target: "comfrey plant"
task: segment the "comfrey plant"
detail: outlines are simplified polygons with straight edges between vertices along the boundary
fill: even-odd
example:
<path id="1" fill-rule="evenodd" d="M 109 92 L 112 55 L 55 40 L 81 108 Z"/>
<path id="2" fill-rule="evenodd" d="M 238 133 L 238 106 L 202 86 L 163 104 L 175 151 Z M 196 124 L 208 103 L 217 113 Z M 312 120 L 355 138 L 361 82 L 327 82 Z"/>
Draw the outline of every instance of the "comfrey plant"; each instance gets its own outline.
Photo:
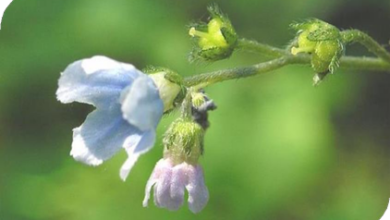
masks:
<path id="1" fill-rule="evenodd" d="M 151 190 L 154 189 L 154 203 L 159 207 L 176 210 L 183 204 L 185 191 L 187 191 L 189 208 L 194 213 L 200 212 L 208 202 L 209 196 L 202 169 L 198 162 L 204 148 L 204 136 L 209 125 L 207 112 L 216 108 L 214 102 L 207 97 L 203 89 L 218 82 L 266 73 L 290 64 L 310 64 L 315 74 L 313 83 L 317 85 L 330 73 L 335 73 L 338 67 L 343 68 L 357 69 L 361 71 L 381 71 L 390 72 L 390 53 L 368 35 L 358 30 L 341 30 L 323 21 L 312 19 L 302 23 L 295 23 L 290 26 L 297 31 L 296 36 L 286 48 L 277 48 L 251 40 L 247 40 L 239 37 L 229 19 L 213 4 L 208 9 L 210 16 L 208 23 L 191 24 L 188 32 L 194 44 L 190 57 L 190 61 L 200 60 L 208 62 L 229 58 L 235 50 L 255 52 L 267 56 L 271 60 L 255 65 L 200 74 L 184 78 L 169 69 L 161 68 L 148 68 L 142 72 L 130 64 L 122 63 L 103 56 L 97 56 L 70 64 L 61 75 L 57 92 L 57 99 L 63 103 L 80 102 L 95 106 L 96 110 L 89 114 L 81 126 L 73 129 L 73 138 L 71 154 L 75 159 L 88 165 L 98 166 L 123 148 L 129 156 L 120 169 L 120 176 L 124 181 L 140 155 L 145 153 L 153 147 L 156 137 L 156 128 L 163 114 L 179 109 L 182 113 L 170 126 L 166 132 L 163 140 L 164 148 L 163 158 L 158 161 L 146 186 L 143 206 L 147 207 Z M 373 58 L 344 56 L 345 47 L 352 43 L 359 43 L 378 57 Z"/>

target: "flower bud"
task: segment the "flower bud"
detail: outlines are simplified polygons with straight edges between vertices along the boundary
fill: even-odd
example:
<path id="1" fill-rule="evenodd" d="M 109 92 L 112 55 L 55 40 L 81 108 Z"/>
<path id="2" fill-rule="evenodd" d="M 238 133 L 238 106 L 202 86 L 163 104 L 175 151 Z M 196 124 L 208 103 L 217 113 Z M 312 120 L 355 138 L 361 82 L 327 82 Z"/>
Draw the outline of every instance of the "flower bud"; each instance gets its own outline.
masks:
<path id="1" fill-rule="evenodd" d="M 164 106 L 164 112 L 167 112 L 175 107 L 179 99 L 182 99 L 183 95 L 183 81 L 182 77 L 178 74 L 168 69 L 164 68 L 159 68 L 149 67 L 143 71 L 149 75 L 149 77 L 153 80 L 157 87 L 159 91 L 160 97 L 162 99 Z"/>
<path id="2" fill-rule="evenodd" d="M 168 129 L 163 140 L 165 148 L 164 157 L 166 158 L 170 158 L 174 164 L 178 164 L 184 162 L 191 164 L 196 164 L 203 151 L 204 134 L 205 134 L 204 130 L 198 123 L 194 122 L 190 119 L 183 118 L 179 118 L 172 123 Z"/>
<path id="3" fill-rule="evenodd" d="M 303 23 L 296 24 L 290 25 L 298 31 L 297 44 L 298 47 L 292 47 L 291 52 L 294 55 L 301 53 L 307 53 L 312 54 L 311 64 L 313 69 L 316 73 L 321 73 L 325 76 L 327 72 L 333 73 L 338 66 L 339 60 L 344 51 L 344 48 L 341 37 L 340 32 L 337 28 L 325 22 L 316 19 Z"/>
<path id="4" fill-rule="evenodd" d="M 210 21 L 206 24 L 196 24 L 192 25 L 189 31 L 189 35 L 194 39 L 195 45 L 193 50 L 190 56 L 190 61 L 198 60 L 199 59 L 207 61 L 215 61 L 227 58 L 232 54 L 237 43 L 237 35 L 229 19 L 220 10 L 216 5 L 212 5 L 207 8 L 211 16 Z"/>

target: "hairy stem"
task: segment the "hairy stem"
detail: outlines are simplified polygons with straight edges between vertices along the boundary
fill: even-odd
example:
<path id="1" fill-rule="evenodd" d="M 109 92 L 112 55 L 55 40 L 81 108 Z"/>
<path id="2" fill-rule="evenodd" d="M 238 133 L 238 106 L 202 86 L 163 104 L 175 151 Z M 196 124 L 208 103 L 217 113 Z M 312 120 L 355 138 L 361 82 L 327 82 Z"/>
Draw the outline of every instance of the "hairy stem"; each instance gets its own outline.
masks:
<path id="1" fill-rule="evenodd" d="M 285 55 L 283 56 L 269 61 L 246 67 L 237 68 L 222 70 L 191 76 L 184 79 L 184 85 L 188 87 L 205 87 L 215 83 L 220 82 L 227 80 L 236 79 L 247 77 L 269 72 L 290 64 L 303 64 L 310 65 L 311 57 L 308 55 L 299 55 L 295 56 L 289 55 Z M 341 58 L 340 65 L 341 68 L 354 69 L 365 71 L 377 71 L 390 72 L 390 63 L 386 62 L 381 59 L 375 58 L 367 58 L 351 57 L 348 56 Z"/>
<path id="2" fill-rule="evenodd" d="M 281 49 L 264 44 L 257 42 L 258 41 L 243 39 L 239 39 L 237 45 L 237 49 L 245 50 L 246 51 L 259 53 L 269 57 L 274 58 L 280 57 L 286 54 L 286 51 L 285 51 Z"/>
<path id="3" fill-rule="evenodd" d="M 188 77 L 184 79 L 184 85 L 188 87 L 194 87 L 194 90 L 208 86 L 215 83 L 233 79 L 237 79 L 256 75 L 278 69 L 284 66 L 292 64 L 302 64 L 311 65 L 311 55 L 305 54 L 300 54 L 295 56 L 290 53 L 289 47 L 285 50 L 264 44 L 252 40 L 242 39 L 238 40 L 237 48 L 242 50 L 259 53 L 272 58 L 273 60 L 246 67 L 236 68 L 216 71 Z M 340 67 L 364 71 L 377 71 L 390 72 L 390 53 L 369 36 L 361 31 L 352 29 L 340 32 L 342 39 L 346 44 L 356 42 L 360 43 L 373 53 L 379 57 L 377 58 L 355 57 L 345 56 L 340 59 Z M 294 41 L 290 44 L 290 45 L 294 45 Z"/>
<path id="4" fill-rule="evenodd" d="M 352 43 L 356 42 L 361 44 L 364 46 L 371 52 L 380 58 L 390 63 L 390 53 L 383 47 L 372 38 L 370 36 L 363 32 L 355 29 L 350 30 L 342 31 L 341 34 L 342 38 L 345 43 Z"/>
<path id="5" fill-rule="evenodd" d="M 282 57 L 282 58 L 275 59 L 270 61 L 258 64 L 251 66 L 231 69 L 214 71 L 214 72 L 200 74 L 185 78 L 184 81 L 185 86 L 189 87 L 194 86 L 205 87 L 209 85 L 227 80 L 235 79 L 252 76 L 262 73 L 264 73 L 280 68 L 288 63 L 286 58 Z"/>
<path id="6" fill-rule="evenodd" d="M 181 117 L 184 118 L 191 118 L 192 106 L 192 91 L 193 90 L 189 89 L 186 94 L 181 106 Z"/>

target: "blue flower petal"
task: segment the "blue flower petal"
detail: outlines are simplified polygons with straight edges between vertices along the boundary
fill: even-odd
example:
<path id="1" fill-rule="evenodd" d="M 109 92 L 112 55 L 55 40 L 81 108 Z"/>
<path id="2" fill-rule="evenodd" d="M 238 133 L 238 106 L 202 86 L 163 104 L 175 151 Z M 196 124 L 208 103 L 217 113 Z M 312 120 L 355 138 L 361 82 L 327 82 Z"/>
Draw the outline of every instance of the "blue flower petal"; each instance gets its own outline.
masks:
<path id="1" fill-rule="evenodd" d="M 94 57 L 77 61 L 69 65 L 61 75 L 59 82 L 59 87 L 56 93 L 57 95 L 57 99 L 64 103 L 79 102 L 93 105 L 100 108 L 108 108 L 119 101 L 120 95 L 123 89 L 130 85 L 138 77 L 144 75 L 132 65 L 118 62 L 109 58 L 102 56 L 94 56 Z"/>
<path id="2" fill-rule="evenodd" d="M 136 139 L 143 134 L 140 130 L 131 125 L 125 120 L 123 118 L 119 103 L 115 105 L 115 106 L 109 109 L 98 109 L 89 114 L 83 124 L 79 127 L 73 130 L 73 140 L 71 154 L 75 159 L 89 165 L 99 165 L 105 160 L 109 159 L 123 147 L 127 145 L 124 143 L 130 139 Z"/>
<path id="3" fill-rule="evenodd" d="M 141 76 L 134 80 L 132 85 L 126 88 L 121 95 L 121 100 L 123 116 L 129 123 L 144 131 L 154 130 L 161 118 L 163 114 L 164 107 L 163 102 L 160 97 L 159 92 L 157 88 L 152 79 L 147 76 Z"/>
<path id="4" fill-rule="evenodd" d="M 133 166 L 137 160 L 140 155 L 145 153 L 151 149 L 154 145 L 156 136 L 155 130 L 151 130 L 145 132 L 140 135 L 134 135 L 128 138 L 125 142 L 124 147 L 128 155 L 128 158 L 122 166 L 120 170 L 120 176 L 123 181 L 126 179 Z"/>
<path id="5" fill-rule="evenodd" d="M 152 148 L 155 142 L 156 135 L 155 130 L 158 123 L 162 116 L 164 107 L 157 88 L 152 79 L 135 68 L 131 65 L 118 62 L 103 56 L 96 56 L 91 58 L 78 61 L 68 66 L 61 76 L 59 82 L 59 87 L 57 91 L 57 99 L 64 103 L 79 102 L 93 105 L 98 108 L 88 115 L 84 123 L 80 127 L 73 129 L 73 139 L 71 155 L 77 160 L 90 165 L 98 165 L 115 155 L 123 146 L 128 154 L 128 158 L 121 168 L 120 176 L 125 179 L 139 156 Z"/>

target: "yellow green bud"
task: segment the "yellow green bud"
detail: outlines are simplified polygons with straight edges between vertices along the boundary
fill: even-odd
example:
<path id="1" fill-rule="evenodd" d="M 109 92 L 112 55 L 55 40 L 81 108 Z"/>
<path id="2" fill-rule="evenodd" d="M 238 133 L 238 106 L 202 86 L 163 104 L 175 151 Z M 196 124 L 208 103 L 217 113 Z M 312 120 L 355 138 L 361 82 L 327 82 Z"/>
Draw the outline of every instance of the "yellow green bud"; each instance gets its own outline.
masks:
<path id="1" fill-rule="evenodd" d="M 207 8 L 211 16 L 210 21 L 206 24 L 193 24 L 189 30 L 189 34 L 194 40 L 194 48 L 192 52 L 191 51 L 190 61 L 198 60 L 199 59 L 207 61 L 214 61 L 227 58 L 232 54 L 237 43 L 237 35 L 230 21 L 219 9 L 215 4 Z"/>
<path id="2" fill-rule="evenodd" d="M 291 52 L 293 55 L 297 55 L 299 53 L 307 53 L 312 54 L 311 64 L 313 69 L 316 73 L 333 73 L 338 66 L 338 62 L 344 50 L 344 48 L 341 37 L 340 32 L 337 28 L 325 22 L 316 19 L 303 23 L 293 24 L 292 27 L 298 31 L 297 42 L 296 47 L 292 47 Z"/>

